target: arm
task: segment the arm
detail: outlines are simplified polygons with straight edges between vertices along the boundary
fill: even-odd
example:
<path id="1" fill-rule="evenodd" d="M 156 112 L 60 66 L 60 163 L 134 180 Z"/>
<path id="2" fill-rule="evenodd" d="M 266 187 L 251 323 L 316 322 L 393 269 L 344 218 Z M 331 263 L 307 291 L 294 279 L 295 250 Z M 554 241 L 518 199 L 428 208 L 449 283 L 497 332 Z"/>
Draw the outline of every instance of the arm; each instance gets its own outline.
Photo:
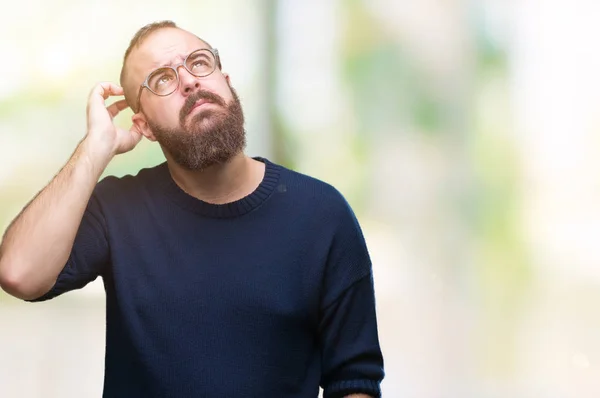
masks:
<path id="1" fill-rule="evenodd" d="M 356 282 L 323 311 L 320 327 L 320 342 L 322 354 L 324 398 L 359 397 L 380 397 L 380 383 L 384 376 L 382 352 L 379 345 L 373 288 L 373 281 L 371 275 L 367 275 Z"/>
<path id="2" fill-rule="evenodd" d="M 127 106 L 124 100 L 118 101 L 108 107 L 104 106 L 104 100 L 113 95 L 123 95 L 122 88 L 108 83 L 103 83 L 96 86 L 90 94 L 87 112 L 88 132 L 85 138 L 79 145 L 69 161 L 47 186 L 27 205 L 9 226 L 0 245 L 0 285 L 7 293 L 22 299 L 32 299 L 42 295 L 51 289 L 68 259 L 87 204 L 97 181 L 114 154 L 130 150 L 139 142 L 141 135 L 132 129 L 127 131 L 115 127 L 111 119 Z"/>
<path id="3" fill-rule="evenodd" d="M 337 226 L 329 251 L 324 279 L 318 335 L 321 352 L 322 372 L 321 385 L 324 390 L 324 398 L 363 397 L 375 398 L 381 396 L 380 383 L 384 376 L 383 359 L 378 338 L 375 300 L 371 261 L 362 232 L 354 215 L 346 202 L 342 208 L 332 209 L 334 219 L 327 222 Z"/>

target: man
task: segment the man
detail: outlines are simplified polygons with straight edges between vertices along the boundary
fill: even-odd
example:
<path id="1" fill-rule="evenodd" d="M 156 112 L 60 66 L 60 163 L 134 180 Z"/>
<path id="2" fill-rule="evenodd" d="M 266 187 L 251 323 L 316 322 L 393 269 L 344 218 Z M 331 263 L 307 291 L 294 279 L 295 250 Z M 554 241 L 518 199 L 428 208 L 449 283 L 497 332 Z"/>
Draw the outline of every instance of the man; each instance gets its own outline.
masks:
<path id="1" fill-rule="evenodd" d="M 82 287 L 101 275 L 106 292 L 107 318 L 104 397 L 274 397 L 317 397 L 320 384 L 326 397 L 379 397 L 384 365 L 378 340 L 371 263 L 359 225 L 346 200 L 331 186 L 263 159 L 244 156 L 245 139 L 243 111 L 228 74 L 222 72 L 218 52 L 201 39 L 168 21 L 143 26 L 126 51 L 121 76 L 121 86 L 102 82 L 90 92 L 87 110 L 87 133 L 66 165 L 9 226 L 0 248 L 0 283 L 5 291 L 27 301 L 43 301 Z M 132 150 L 143 137 L 160 144 L 167 161 L 134 176 L 98 178 L 114 155 Z M 111 120 L 129 105 L 135 113 L 129 131 L 117 128 Z M 106 107 L 103 100 L 122 94 L 126 98 Z"/>

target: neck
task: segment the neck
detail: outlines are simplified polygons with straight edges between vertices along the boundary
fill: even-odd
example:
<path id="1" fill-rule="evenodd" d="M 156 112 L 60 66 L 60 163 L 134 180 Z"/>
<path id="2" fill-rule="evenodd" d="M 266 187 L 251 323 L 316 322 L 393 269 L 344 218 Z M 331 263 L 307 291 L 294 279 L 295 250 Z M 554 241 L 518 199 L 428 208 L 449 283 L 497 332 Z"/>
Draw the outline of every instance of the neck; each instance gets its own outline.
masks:
<path id="1" fill-rule="evenodd" d="M 260 184 L 263 178 L 265 170 L 265 164 L 255 160 L 240 152 L 226 163 L 214 165 L 206 169 L 199 171 L 190 170 L 183 168 L 167 157 L 170 174 L 177 185 L 188 194 L 202 201 L 213 204 L 227 204 L 241 199 L 252 193 Z"/>

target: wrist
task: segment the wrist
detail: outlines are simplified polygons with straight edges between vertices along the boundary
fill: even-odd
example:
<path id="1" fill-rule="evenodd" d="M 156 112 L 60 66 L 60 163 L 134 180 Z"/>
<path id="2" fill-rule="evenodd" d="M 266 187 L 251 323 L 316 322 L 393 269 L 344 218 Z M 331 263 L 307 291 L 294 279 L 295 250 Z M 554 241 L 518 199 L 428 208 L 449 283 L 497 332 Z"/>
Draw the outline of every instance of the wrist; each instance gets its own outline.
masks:
<path id="1" fill-rule="evenodd" d="M 82 140 L 77 149 L 78 157 L 85 161 L 90 167 L 92 172 L 99 177 L 107 166 L 110 161 L 115 155 L 115 153 L 113 149 L 101 143 L 95 142 L 89 138 L 89 136 Z"/>

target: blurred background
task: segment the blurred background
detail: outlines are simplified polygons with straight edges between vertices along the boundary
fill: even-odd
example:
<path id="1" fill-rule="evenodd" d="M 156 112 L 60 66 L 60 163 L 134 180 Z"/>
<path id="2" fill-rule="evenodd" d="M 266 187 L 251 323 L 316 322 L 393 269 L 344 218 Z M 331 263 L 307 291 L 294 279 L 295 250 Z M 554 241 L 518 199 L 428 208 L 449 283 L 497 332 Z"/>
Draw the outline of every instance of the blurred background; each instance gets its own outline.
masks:
<path id="1" fill-rule="evenodd" d="M 118 81 L 123 53 L 136 30 L 149 22 L 170 19 L 217 46 L 246 112 L 250 155 L 259 155 L 331 183 L 345 195 L 360 220 L 373 258 L 380 336 L 387 374 L 382 386 L 385 398 L 600 397 L 600 251 L 595 244 L 600 234 L 600 101 L 599 2 L 588 0 L 265 0 L 125 1 L 25 0 L 11 3 L 0 27 L 0 227 L 3 231 L 20 210 L 60 169 L 84 134 L 87 93 L 99 81 Z M 104 291 L 99 280 L 82 289 L 45 303 L 27 304 L 0 292 L 0 397 L 101 397 L 104 360 Z M 125 175 L 164 161 L 158 146 L 145 140 L 132 152 L 114 159 L 105 174 Z M 129 128 L 130 110 L 117 117 L 118 124 Z"/>

